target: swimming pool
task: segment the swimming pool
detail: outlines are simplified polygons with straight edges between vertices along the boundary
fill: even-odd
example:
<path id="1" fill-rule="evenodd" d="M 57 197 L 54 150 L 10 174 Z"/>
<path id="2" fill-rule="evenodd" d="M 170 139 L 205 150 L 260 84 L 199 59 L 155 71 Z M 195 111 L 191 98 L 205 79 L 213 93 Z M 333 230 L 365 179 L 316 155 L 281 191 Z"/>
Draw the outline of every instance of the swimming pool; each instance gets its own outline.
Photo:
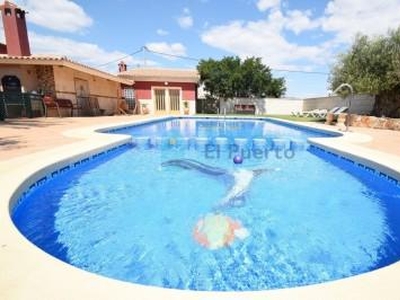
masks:
<path id="1" fill-rule="evenodd" d="M 398 259 L 398 246 L 395 241 L 398 234 L 398 225 L 392 212 L 397 210 L 398 186 L 347 161 L 309 147 L 304 141 L 309 137 L 323 135 L 312 131 L 305 132 L 263 121 L 170 120 L 165 122 L 127 129 L 139 138 L 134 141 L 135 147 L 126 147 L 65 174 L 38 188 L 15 209 L 13 218 L 20 229 L 29 239 L 53 255 L 86 270 L 122 280 L 165 287 L 198 290 L 257 290 L 296 286 L 332 280 L 368 271 L 392 263 Z M 216 243 L 213 250 L 201 243 L 193 236 L 200 221 L 211 220 L 218 224 L 228 219 L 238 222 L 244 231 L 226 245 Z M 235 176 L 249 183 L 243 196 L 235 201 L 221 202 L 235 187 Z M 254 141 L 265 137 L 265 151 L 253 151 Z M 200 172 L 201 164 L 206 164 L 206 169 L 229 174 L 222 176 Z M 236 166 L 231 157 L 238 152 L 244 156 L 244 163 Z M 268 170 L 252 178 L 247 171 L 261 170 Z M 221 141 L 216 138 L 226 138 L 228 145 L 222 143 L 220 151 L 215 148 Z M 230 150 L 237 139 L 237 151 Z"/>

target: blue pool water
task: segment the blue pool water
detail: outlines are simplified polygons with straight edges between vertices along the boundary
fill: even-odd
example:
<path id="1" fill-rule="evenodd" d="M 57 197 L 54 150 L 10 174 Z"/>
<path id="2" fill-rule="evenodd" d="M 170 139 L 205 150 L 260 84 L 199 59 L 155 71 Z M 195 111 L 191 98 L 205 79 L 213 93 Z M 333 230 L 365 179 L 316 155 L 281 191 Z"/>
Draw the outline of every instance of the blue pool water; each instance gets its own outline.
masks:
<path id="1" fill-rule="evenodd" d="M 28 239 L 48 253 L 77 267 L 109 277 L 141 284 L 181 289 L 224 291 L 241 291 L 285 288 L 329 281 L 362 273 L 382 267 L 400 259 L 400 190 L 397 185 L 350 162 L 310 147 L 305 140 L 309 137 L 322 137 L 322 133 L 301 130 L 262 120 L 251 121 L 229 120 L 175 119 L 124 129 L 115 133 L 133 134 L 134 144 L 101 157 L 57 177 L 37 188 L 14 209 L 12 217 L 17 227 Z M 201 227 L 209 216 L 216 216 L 239 223 L 242 230 L 230 235 L 229 243 L 211 248 L 222 223 Z M 201 243 L 194 232 L 211 226 L 211 235 L 208 246 Z M 238 153 L 244 157 L 243 164 L 234 164 L 231 158 Z"/>

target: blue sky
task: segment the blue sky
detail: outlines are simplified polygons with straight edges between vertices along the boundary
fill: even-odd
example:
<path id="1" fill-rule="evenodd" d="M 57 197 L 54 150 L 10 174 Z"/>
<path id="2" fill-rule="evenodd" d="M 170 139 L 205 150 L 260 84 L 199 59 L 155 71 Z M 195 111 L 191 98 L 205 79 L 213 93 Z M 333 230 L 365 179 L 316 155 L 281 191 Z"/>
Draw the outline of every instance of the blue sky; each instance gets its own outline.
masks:
<path id="1" fill-rule="evenodd" d="M 327 74 L 338 53 L 347 49 L 352 42 L 357 32 L 370 35 L 385 34 L 389 28 L 397 28 L 400 24 L 400 0 L 302 0 L 212 0 L 138 1 L 124 0 L 104 1 L 86 0 L 82 1 L 56 0 L 16 0 L 15 2 L 29 12 L 27 16 L 29 35 L 33 54 L 47 54 L 64 55 L 79 62 L 113 73 L 117 72 L 117 62 L 121 57 L 128 64 L 128 68 L 143 67 L 195 68 L 198 61 L 161 56 L 142 49 L 147 49 L 157 52 L 202 59 L 212 58 L 217 59 L 234 55 L 244 58 L 254 56 L 263 58 L 263 63 L 272 68 L 274 76 L 286 78 L 287 90 L 286 97 L 305 97 L 327 95 Z M 5 41 L 1 32 L 0 41 Z M 129 55 L 138 51 L 136 55 Z"/>

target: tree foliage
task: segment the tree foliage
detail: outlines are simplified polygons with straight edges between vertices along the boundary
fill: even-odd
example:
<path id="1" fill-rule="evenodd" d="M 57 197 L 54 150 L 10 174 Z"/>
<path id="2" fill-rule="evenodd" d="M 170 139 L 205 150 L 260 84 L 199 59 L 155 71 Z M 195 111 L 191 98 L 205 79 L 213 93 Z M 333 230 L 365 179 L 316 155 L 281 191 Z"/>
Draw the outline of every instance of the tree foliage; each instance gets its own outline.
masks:
<path id="1" fill-rule="evenodd" d="M 379 36 L 371 38 L 364 35 L 358 35 L 355 40 L 352 46 L 347 52 L 340 55 L 336 64 L 332 67 L 329 80 L 331 89 L 333 90 L 342 83 L 346 82 L 352 85 L 355 91 L 359 93 L 368 93 L 374 95 L 378 95 L 383 92 L 391 91 L 398 88 L 400 83 L 400 28 L 394 31 L 390 31 L 387 36 Z"/>
<path id="2" fill-rule="evenodd" d="M 211 96 L 226 99 L 237 97 L 263 97 L 267 96 L 274 97 L 281 97 L 286 92 L 285 82 L 283 78 L 273 78 L 269 68 L 262 64 L 261 58 L 248 58 L 242 61 L 239 57 L 226 57 L 221 60 L 208 59 L 200 61 L 197 67 L 200 74 L 201 80 L 204 85 L 205 90 L 210 93 Z"/>
<path id="3" fill-rule="evenodd" d="M 347 52 L 340 55 L 336 64 L 332 67 L 329 80 L 331 89 L 333 90 L 342 83 L 346 82 L 352 85 L 356 93 L 367 93 L 377 96 L 372 114 L 379 116 L 383 116 L 400 117 L 400 27 L 396 30 L 389 31 L 387 35 L 383 36 L 370 37 L 363 35 L 358 35 L 355 40 L 352 46 Z"/>

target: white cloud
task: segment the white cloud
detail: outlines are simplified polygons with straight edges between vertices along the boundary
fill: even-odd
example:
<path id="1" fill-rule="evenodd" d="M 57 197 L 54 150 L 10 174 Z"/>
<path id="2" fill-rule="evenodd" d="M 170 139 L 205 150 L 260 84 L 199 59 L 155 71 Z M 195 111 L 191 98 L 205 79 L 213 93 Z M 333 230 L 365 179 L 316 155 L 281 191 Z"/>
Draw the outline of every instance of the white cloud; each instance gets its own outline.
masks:
<path id="1" fill-rule="evenodd" d="M 310 10 L 303 11 L 297 10 L 287 11 L 287 16 L 286 21 L 285 28 L 292 31 L 297 34 L 298 34 L 306 30 L 310 30 L 319 27 L 320 23 L 319 21 L 311 19 L 312 14 Z"/>
<path id="2" fill-rule="evenodd" d="M 128 56 L 127 54 L 119 51 L 107 51 L 95 44 L 89 43 L 78 42 L 70 39 L 53 36 L 41 35 L 34 32 L 29 32 L 32 53 L 36 55 L 44 54 L 66 56 L 74 61 L 95 67 L 104 64 L 108 64 L 99 69 L 113 73 L 117 73 L 117 65 L 121 57 L 130 66 L 143 65 L 143 61 L 137 57 Z M 146 65 L 155 65 L 155 62 L 146 60 Z"/>
<path id="3" fill-rule="evenodd" d="M 214 47 L 219 48 L 244 58 L 244 57 L 255 56 L 263 58 L 264 63 L 274 68 L 299 69 L 303 67 L 295 67 L 295 63 L 300 60 L 307 60 L 314 65 L 324 61 L 328 52 L 324 45 L 310 46 L 303 46 L 287 41 L 281 33 L 286 24 L 286 18 L 278 11 L 270 15 L 269 19 L 256 22 L 244 22 L 236 21 L 226 25 L 216 26 L 202 34 L 202 41 L 207 44 Z"/>
<path id="4" fill-rule="evenodd" d="M 400 1 L 396 0 L 390 0 L 370 1 L 367 3 L 363 0 L 331 0 L 328 4 L 325 10 L 325 16 L 321 19 L 322 25 L 322 29 L 326 32 L 331 32 L 336 33 L 337 39 L 338 41 L 347 43 L 351 42 L 356 33 L 360 32 L 367 35 L 385 34 L 389 28 L 397 28 L 400 23 Z"/>
<path id="5" fill-rule="evenodd" d="M 157 34 L 161 36 L 165 36 L 169 34 L 169 32 L 165 30 L 161 29 L 157 29 Z"/>
<path id="6" fill-rule="evenodd" d="M 163 42 L 159 42 L 161 43 L 147 43 L 146 46 L 150 51 L 167 54 L 181 56 L 186 56 L 186 47 L 180 43 L 174 43 L 170 44 Z M 175 60 L 176 58 L 169 56 L 162 56 L 170 60 Z"/>
<path id="7" fill-rule="evenodd" d="M 218 48 L 241 57 L 256 56 L 263 58 L 264 63 L 274 68 L 311 71 L 317 67 L 327 68 L 332 61 L 339 48 L 350 44 L 357 31 L 367 35 L 376 34 L 385 34 L 389 28 L 397 28 L 400 23 L 400 0 L 390 0 L 372 1 L 366 5 L 365 0 L 330 0 L 327 5 L 323 14 L 319 16 L 314 16 L 311 10 L 289 10 L 285 3 L 278 0 L 259 0 L 256 4 L 259 10 L 266 12 L 266 18 L 255 21 L 233 21 L 217 26 L 206 28 L 201 36 L 202 41 L 212 47 Z M 297 35 L 302 34 L 313 30 L 305 45 L 300 44 L 300 40 L 289 38 L 288 31 L 293 32 Z M 324 34 L 325 38 L 323 42 L 312 44 L 312 36 Z"/>
<path id="8" fill-rule="evenodd" d="M 177 19 L 178 24 L 181 28 L 186 29 L 191 28 L 193 25 L 193 18 L 189 9 L 188 8 L 184 8 L 183 13 Z"/>
<path id="9" fill-rule="evenodd" d="M 280 6 L 281 0 L 258 0 L 257 5 L 258 9 L 263 12 L 269 10 L 267 9 L 275 8 Z"/>
<path id="10" fill-rule="evenodd" d="M 93 20 L 87 15 L 83 8 L 74 2 L 67 0 L 21 0 L 17 3 L 29 12 L 28 21 L 40 26 L 56 31 L 63 32 L 79 32 L 86 28 L 90 27 L 93 24 Z"/>

